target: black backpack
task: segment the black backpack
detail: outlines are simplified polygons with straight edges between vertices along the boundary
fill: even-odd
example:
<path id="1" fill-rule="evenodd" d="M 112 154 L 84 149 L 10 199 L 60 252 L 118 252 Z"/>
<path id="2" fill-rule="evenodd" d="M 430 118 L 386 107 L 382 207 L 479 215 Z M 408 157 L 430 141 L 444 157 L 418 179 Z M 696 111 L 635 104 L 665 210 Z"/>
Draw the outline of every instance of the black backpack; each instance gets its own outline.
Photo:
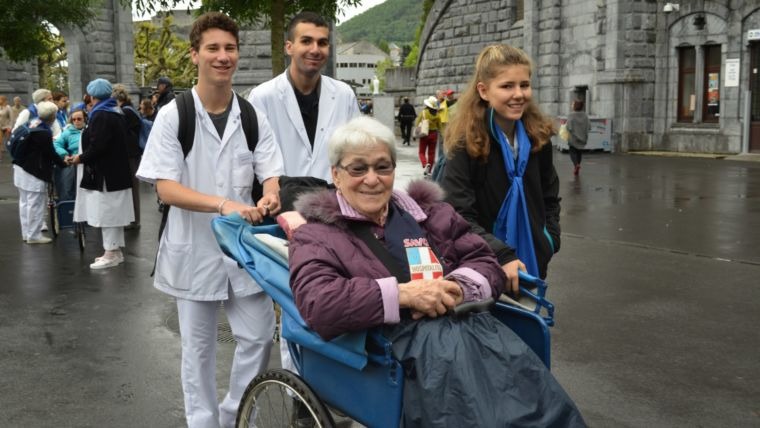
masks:
<path id="1" fill-rule="evenodd" d="M 178 130 L 178 139 L 181 145 L 185 159 L 193 146 L 196 120 L 195 121 L 196 114 L 192 90 L 188 90 L 177 95 L 175 101 L 177 105 L 179 119 Z M 252 105 L 246 99 L 235 93 L 241 110 L 241 120 L 244 133 L 249 151 L 254 152 L 258 141 L 258 124 L 256 112 Z M 171 205 L 163 204 L 161 209 L 162 213 L 162 218 L 159 229 L 158 238 L 160 240 L 166 225 L 170 206 Z M 263 195 L 263 187 L 259 184 L 254 175 L 252 194 L 254 203 Z M 153 276 L 155 271 L 155 264 L 151 276 Z"/>
<path id="2" fill-rule="evenodd" d="M 12 158 L 13 162 L 20 165 L 24 162 L 27 152 L 26 143 L 33 132 L 45 132 L 46 130 L 42 128 L 30 128 L 27 123 L 16 128 L 12 133 L 10 137 L 6 142 L 6 147 Z"/>

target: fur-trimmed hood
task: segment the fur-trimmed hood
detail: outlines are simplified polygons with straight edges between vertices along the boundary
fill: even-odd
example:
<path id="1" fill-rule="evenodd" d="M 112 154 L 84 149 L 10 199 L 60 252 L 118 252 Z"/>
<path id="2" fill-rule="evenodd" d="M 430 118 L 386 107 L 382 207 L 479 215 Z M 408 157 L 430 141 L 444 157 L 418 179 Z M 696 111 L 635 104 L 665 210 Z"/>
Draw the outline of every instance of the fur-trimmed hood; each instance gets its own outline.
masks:
<path id="1" fill-rule="evenodd" d="M 336 194 L 336 189 L 324 189 L 318 191 L 306 193 L 299 197 L 294 204 L 295 209 L 308 221 L 315 221 L 338 226 L 342 228 L 347 228 L 347 218 L 342 214 Z M 443 200 L 444 192 L 438 184 L 425 180 L 416 180 L 409 183 L 405 192 L 394 190 L 391 198 L 401 204 L 415 204 L 426 214 L 433 205 Z"/>

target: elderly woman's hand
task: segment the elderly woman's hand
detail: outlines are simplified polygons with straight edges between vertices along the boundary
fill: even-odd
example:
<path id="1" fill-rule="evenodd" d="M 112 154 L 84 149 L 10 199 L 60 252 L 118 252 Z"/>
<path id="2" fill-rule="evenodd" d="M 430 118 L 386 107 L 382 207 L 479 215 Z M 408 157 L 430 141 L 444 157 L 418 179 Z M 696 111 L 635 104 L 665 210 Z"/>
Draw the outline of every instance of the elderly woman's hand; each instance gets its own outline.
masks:
<path id="1" fill-rule="evenodd" d="M 452 309 L 463 300 L 463 293 L 461 287 L 455 282 L 447 280 L 414 280 L 409 282 L 399 284 L 399 304 L 401 308 L 408 308 L 412 310 L 413 319 L 418 319 L 424 316 L 428 316 L 432 318 L 445 314 L 450 309 Z"/>

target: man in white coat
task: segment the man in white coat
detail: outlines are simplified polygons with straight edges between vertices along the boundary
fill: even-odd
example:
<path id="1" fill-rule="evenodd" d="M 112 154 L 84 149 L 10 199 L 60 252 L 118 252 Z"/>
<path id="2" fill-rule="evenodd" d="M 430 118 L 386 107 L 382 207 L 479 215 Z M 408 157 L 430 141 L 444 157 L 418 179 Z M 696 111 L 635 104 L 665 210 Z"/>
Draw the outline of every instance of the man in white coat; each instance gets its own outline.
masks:
<path id="1" fill-rule="evenodd" d="M 330 51 L 330 25 L 318 14 L 306 11 L 295 15 L 288 24 L 285 46 L 286 53 L 291 59 L 291 64 L 282 74 L 258 86 L 251 91 L 248 98 L 258 111 L 264 111 L 270 120 L 283 154 L 285 166 L 285 175 L 293 177 L 308 176 L 332 182 L 327 150 L 328 141 L 334 129 L 360 114 L 357 98 L 349 85 L 321 74 L 322 69 L 328 60 Z M 281 337 L 280 344 L 282 367 L 295 372 L 295 366 L 291 360 L 286 340 Z"/>
<path id="2" fill-rule="evenodd" d="M 291 59 L 291 64 L 283 73 L 253 89 L 248 98 L 258 111 L 263 111 L 270 120 L 284 156 L 286 176 L 310 176 L 332 182 L 327 152 L 327 142 L 334 129 L 360 114 L 355 94 L 347 84 L 320 74 L 329 57 L 330 47 L 329 38 L 330 32 L 328 23 L 320 16 L 312 12 L 301 12 L 292 18 L 287 28 L 286 53 Z"/>
<path id="3" fill-rule="evenodd" d="M 283 170 L 282 156 L 265 115 L 257 114 L 259 139 L 254 151 L 249 150 L 241 122 L 241 108 L 232 90 L 232 80 L 239 58 L 238 26 L 230 17 L 217 12 L 209 12 L 195 20 L 190 33 L 191 57 L 198 70 L 197 84 L 192 90 L 196 120 L 193 146 L 185 158 L 177 136 L 179 116 L 176 101 L 172 101 L 159 111 L 137 173 L 138 178 L 155 184 L 159 197 L 171 207 L 165 229 L 160 240 L 154 284 L 157 289 L 176 297 L 182 348 L 181 373 L 188 427 L 230 427 L 234 425 L 239 402 L 249 381 L 267 368 L 274 329 L 273 303 L 256 282 L 232 260 L 223 254 L 214 237 L 210 224 L 212 218 L 237 212 L 250 223 L 260 223 L 265 215 L 279 212 L 278 179 Z M 231 369 L 229 391 L 219 405 L 217 398 L 216 370 L 217 310 L 219 302 L 223 303 L 237 345 Z M 263 184 L 264 195 L 256 204 L 252 199 L 251 192 L 254 176 Z"/>

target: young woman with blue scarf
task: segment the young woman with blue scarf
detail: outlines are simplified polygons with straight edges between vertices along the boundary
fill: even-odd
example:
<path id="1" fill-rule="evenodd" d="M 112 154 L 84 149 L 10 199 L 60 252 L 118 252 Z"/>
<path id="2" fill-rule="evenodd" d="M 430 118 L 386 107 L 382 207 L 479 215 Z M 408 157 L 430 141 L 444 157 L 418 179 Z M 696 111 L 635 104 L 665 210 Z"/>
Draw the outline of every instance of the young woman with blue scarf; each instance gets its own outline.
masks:
<path id="1" fill-rule="evenodd" d="M 508 289 L 517 294 L 518 286 L 517 270 L 524 270 L 532 275 L 545 278 L 549 261 L 560 248 L 560 213 L 559 180 L 552 162 L 552 149 L 549 138 L 556 132 L 553 120 L 542 113 L 532 100 L 531 79 L 532 64 L 529 57 L 522 50 L 506 45 L 493 45 L 485 48 L 478 56 L 473 77 L 458 101 L 458 113 L 448 125 L 444 141 L 448 158 L 441 183 L 447 194 L 447 200 L 489 244 L 506 274 Z"/>

